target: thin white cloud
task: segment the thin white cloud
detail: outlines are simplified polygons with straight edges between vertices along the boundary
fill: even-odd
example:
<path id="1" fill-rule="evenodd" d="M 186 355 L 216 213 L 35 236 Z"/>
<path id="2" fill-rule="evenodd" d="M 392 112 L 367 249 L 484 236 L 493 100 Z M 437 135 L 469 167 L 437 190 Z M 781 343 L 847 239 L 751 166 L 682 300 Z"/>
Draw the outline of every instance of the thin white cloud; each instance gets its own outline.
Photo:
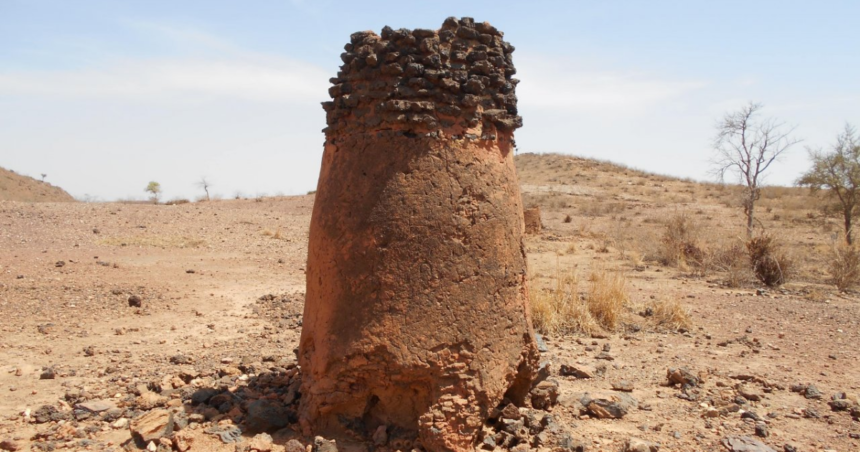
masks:
<path id="1" fill-rule="evenodd" d="M 579 113 L 584 112 L 592 113 L 609 112 L 616 114 L 633 110 L 640 110 L 682 96 L 705 86 L 705 82 L 667 79 L 637 72 L 585 68 L 563 58 L 543 56 L 518 56 L 516 61 L 519 72 L 518 76 L 524 81 L 517 88 L 519 100 L 526 107 L 558 109 Z"/>
<path id="2" fill-rule="evenodd" d="M 300 60 L 244 49 L 217 36 L 193 28 L 172 26 L 154 22 L 124 21 L 125 26 L 140 33 L 150 40 L 161 41 L 173 48 L 183 48 L 188 55 L 165 58 L 106 57 L 96 64 L 91 64 L 81 68 L 57 70 L 21 70 L 0 72 L 0 96 L 87 99 L 163 103 L 225 99 L 264 102 L 301 102 L 316 101 L 326 96 L 328 72 L 317 66 Z"/>
<path id="3" fill-rule="evenodd" d="M 140 102 L 154 102 L 193 101 L 221 98 L 262 102 L 314 101 L 325 97 L 328 73 L 321 68 L 304 62 L 282 58 L 262 58 L 239 59 L 214 59 L 182 60 L 174 59 L 113 61 L 98 68 L 56 71 L 21 71 L 0 73 L 0 96 L 39 96 L 44 97 L 125 100 Z"/>

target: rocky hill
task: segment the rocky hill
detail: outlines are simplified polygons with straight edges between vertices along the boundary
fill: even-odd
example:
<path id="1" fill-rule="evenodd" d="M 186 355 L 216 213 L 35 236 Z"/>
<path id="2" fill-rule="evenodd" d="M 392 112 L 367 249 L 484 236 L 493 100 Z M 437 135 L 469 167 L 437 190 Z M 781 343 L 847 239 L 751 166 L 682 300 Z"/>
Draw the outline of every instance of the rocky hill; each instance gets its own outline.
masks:
<path id="1" fill-rule="evenodd" d="M 73 197 L 64 190 L 51 184 L 28 177 L 0 167 L 0 201 L 44 202 L 66 202 L 75 201 Z"/>

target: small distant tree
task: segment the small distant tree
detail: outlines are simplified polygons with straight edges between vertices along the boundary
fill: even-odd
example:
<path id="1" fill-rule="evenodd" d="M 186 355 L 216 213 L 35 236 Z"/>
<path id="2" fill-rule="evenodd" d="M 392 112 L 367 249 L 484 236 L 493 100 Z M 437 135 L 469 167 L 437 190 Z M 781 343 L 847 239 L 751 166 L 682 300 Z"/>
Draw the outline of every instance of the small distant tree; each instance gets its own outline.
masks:
<path id="1" fill-rule="evenodd" d="M 765 172 L 779 156 L 800 141 L 789 136 L 795 130 L 772 118 L 759 118 L 759 112 L 763 108 L 762 104 L 751 102 L 737 111 L 728 113 L 717 124 L 717 132 L 713 146 L 716 155 L 713 161 L 714 172 L 723 182 L 727 174 L 736 174 L 744 188 L 742 203 L 746 220 L 747 237 L 751 238 L 753 234 L 755 209 L 755 203 L 759 198 Z"/>
<path id="2" fill-rule="evenodd" d="M 812 161 L 812 168 L 798 179 L 797 184 L 803 186 L 808 186 L 814 193 L 824 188 L 828 197 L 836 199 L 840 205 L 843 218 L 845 233 L 845 239 L 848 245 L 853 244 L 853 219 L 857 214 L 858 202 L 860 202 L 860 143 L 855 130 L 850 124 L 846 124 L 844 130 L 838 137 L 830 152 L 823 152 L 819 150 L 808 149 L 809 154 Z"/>
<path id="3" fill-rule="evenodd" d="M 206 177 L 201 177 L 200 182 L 199 180 L 196 184 L 198 187 L 203 189 L 206 195 L 206 200 L 210 202 L 210 198 L 209 189 L 212 185 L 208 180 Z"/>
<path id="4" fill-rule="evenodd" d="M 151 180 L 145 189 L 145 191 L 151 194 L 152 199 L 154 203 L 158 204 L 158 199 L 161 193 L 161 187 L 159 183 Z"/>
<path id="5" fill-rule="evenodd" d="M 41 181 L 44 182 L 47 176 L 47 174 L 43 173 L 41 173 Z"/>

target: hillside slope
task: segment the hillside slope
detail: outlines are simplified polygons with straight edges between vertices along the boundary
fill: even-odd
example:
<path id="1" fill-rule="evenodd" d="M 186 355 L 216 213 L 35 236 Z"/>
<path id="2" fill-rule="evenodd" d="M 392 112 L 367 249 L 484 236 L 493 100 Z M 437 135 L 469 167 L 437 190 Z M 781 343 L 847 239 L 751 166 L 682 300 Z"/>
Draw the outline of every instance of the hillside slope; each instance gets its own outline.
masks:
<path id="1" fill-rule="evenodd" d="M 0 201 L 44 202 L 70 202 L 75 200 L 71 195 L 62 189 L 45 182 L 39 181 L 30 177 L 21 175 L 9 170 L 0 167 Z"/>

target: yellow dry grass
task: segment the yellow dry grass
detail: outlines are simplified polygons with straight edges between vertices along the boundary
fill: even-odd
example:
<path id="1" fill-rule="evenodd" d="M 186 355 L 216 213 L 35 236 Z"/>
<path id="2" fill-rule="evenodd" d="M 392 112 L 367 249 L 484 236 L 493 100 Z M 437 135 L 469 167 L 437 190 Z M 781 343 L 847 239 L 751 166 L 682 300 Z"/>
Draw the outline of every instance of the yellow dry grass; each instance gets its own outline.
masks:
<path id="1" fill-rule="evenodd" d="M 598 324 L 609 331 L 617 329 L 623 311 L 629 300 L 626 288 L 626 279 L 621 272 L 609 271 L 604 268 L 596 268 L 590 275 L 587 295 L 585 300 L 587 305 L 588 311 Z"/>

